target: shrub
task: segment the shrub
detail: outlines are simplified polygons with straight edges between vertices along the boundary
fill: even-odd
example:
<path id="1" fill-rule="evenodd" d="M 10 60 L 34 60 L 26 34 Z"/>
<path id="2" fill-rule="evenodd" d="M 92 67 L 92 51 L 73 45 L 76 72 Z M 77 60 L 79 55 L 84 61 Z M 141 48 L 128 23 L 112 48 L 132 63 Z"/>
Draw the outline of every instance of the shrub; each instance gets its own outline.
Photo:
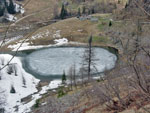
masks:
<path id="1" fill-rule="evenodd" d="M 40 101 L 41 100 L 37 99 L 35 104 L 34 107 L 37 108 L 39 107 L 39 103 Z"/>
<path id="2" fill-rule="evenodd" d="M 67 94 L 64 92 L 64 87 L 60 87 L 58 91 L 58 96 L 57 97 L 59 98 Z"/>

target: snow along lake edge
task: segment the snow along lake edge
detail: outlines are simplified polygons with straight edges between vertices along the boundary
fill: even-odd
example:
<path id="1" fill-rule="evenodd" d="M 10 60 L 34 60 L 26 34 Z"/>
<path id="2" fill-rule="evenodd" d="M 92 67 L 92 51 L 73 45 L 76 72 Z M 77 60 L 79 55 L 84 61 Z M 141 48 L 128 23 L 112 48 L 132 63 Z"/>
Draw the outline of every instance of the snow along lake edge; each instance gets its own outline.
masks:
<path id="1" fill-rule="evenodd" d="M 1 105 L 0 103 L 0 109 L 4 108 L 6 113 L 21 113 L 30 112 L 31 110 L 31 108 L 35 103 L 37 99 L 41 98 L 41 95 L 47 92 L 47 90 L 56 88 L 61 84 L 61 80 L 57 80 L 51 81 L 49 85 L 47 86 L 42 87 L 42 89 L 40 92 L 36 92 L 38 91 L 37 88 L 36 88 L 40 80 L 37 79 L 32 75 L 28 73 L 24 70 L 22 66 L 21 59 L 18 57 L 14 57 L 10 64 L 0 71 L 0 99 L 2 103 Z M 8 54 L 0 54 L 0 67 L 3 68 L 10 60 L 13 56 Z M 26 97 L 30 95 L 32 95 L 32 99 L 30 102 L 26 103 L 21 102 L 21 99 Z"/>

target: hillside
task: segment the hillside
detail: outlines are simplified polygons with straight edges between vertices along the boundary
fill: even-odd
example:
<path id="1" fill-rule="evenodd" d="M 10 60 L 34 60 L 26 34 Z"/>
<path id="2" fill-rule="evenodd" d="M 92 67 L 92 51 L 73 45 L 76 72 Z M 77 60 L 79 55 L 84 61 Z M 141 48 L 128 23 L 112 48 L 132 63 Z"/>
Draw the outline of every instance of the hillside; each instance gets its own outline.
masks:
<path id="1" fill-rule="evenodd" d="M 57 0 L 17 0 L 16 3 L 22 5 L 25 10 L 24 14 L 12 14 L 19 19 L 13 22 L 1 23 L 0 36 L 1 40 L 0 69 L 1 74 L 0 75 L 0 112 L 21 113 L 31 112 L 32 113 L 135 113 L 148 113 L 150 104 L 149 91 L 150 93 L 149 84 L 150 79 L 149 76 L 149 69 L 150 65 L 149 61 L 150 57 L 149 52 L 150 35 L 149 31 L 150 27 L 149 12 L 149 1 L 145 0 L 141 1 L 133 0 L 64 0 L 61 1 Z M 115 56 L 113 59 L 111 55 L 106 55 L 104 52 L 101 54 L 97 52 L 93 54 L 90 44 L 96 48 L 100 48 Z M 110 62 L 116 58 L 115 65 L 111 70 L 107 69 L 107 65 L 112 65 L 101 59 L 104 58 Z M 73 60 L 79 56 L 83 60 L 79 63 L 81 67 Z M 61 73 L 62 75 L 53 75 L 44 72 L 50 72 L 49 70 Z M 94 67 L 96 75 L 90 73 L 94 71 L 89 70 L 89 63 Z M 57 69 L 66 64 L 68 71 Z M 100 58 L 100 63 L 108 63 L 104 66 L 99 63 L 99 65 L 94 66 Z M 81 51 L 80 49 L 78 53 L 76 48 L 84 48 L 85 52 Z M 74 48 L 71 52 L 66 49 L 72 47 Z M 97 67 L 103 70 L 102 72 L 98 72 Z M 101 57 L 94 59 L 97 54 L 98 56 L 105 55 Z M 69 62 L 65 59 L 70 59 L 73 63 Z M 28 69 L 30 68 L 29 64 L 32 65 L 32 69 Z M 58 49 L 61 51 L 53 51 Z M 1 39 L 6 38 L 4 41 Z M 6 26 L 10 24 L 10 27 Z"/>

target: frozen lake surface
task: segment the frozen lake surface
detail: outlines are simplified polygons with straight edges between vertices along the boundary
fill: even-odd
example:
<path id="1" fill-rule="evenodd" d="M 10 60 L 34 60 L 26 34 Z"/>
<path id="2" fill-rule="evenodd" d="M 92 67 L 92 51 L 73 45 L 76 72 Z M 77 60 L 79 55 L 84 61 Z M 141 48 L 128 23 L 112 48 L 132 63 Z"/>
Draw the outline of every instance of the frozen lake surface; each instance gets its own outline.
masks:
<path id="1" fill-rule="evenodd" d="M 85 48 L 79 47 L 59 47 L 57 48 L 50 48 L 34 51 L 36 52 L 33 52 L 26 57 L 25 60 L 27 64 L 26 69 L 27 67 L 29 71 L 39 75 L 42 76 L 55 76 L 57 77 L 63 74 L 63 71 L 65 71 L 66 75 L 68 72 L 70 67 L 74 65 L 75 62 L 77 73 L 81 67 L 81 65 L 83 58 L 83 54 L 85 50 Z M 98 60 L 95 61 L 95 67 L 97 68 L 98 72 L 102 72 L 106 69 L 112 69 L 115 65 L 117 59 L 116 55 L 113 54 L 108 51 L 108 50 L 96 47 L 93 48 L 95 56 L 94 58 Z"/>

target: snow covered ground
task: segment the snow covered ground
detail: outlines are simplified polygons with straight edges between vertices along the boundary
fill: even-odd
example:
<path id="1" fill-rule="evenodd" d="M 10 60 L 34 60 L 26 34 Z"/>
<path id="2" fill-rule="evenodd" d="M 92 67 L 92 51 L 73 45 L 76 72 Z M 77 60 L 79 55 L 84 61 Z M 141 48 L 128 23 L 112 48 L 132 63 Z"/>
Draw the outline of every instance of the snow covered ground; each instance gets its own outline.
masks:
<path id="1" fill-rule="evenodd" d="M 0 41 L 0 45 L 3 43 L 3 46 L 4 46 L 10 43 L 19 39 L 23 37 L 22 35 L 18 35 L 18 36 L 10 38 L 11 39 L 5 39 L 5 43 L 4 44 L 3 41 Z"/>
<path id="2" fill-rule="evenodd" d="M 6 113 L 14 113 L 15 108 L 14 107 L 21 103 L 21 98 L 23 98 L 29 95 L 35 93 L 33 92 L 37 92 L 36 86 L 39 82 L 39 80 L 33 77 L 33 76 L 23 70 L 22 65 L 20 59 L 17 57 L 16 57 L 11 61 L 10 65 L 6 66 L 5 68 L 0 71 L 0 90 L 1 94 L 0 95 L 3 94 L 4 96 L 0 97 L 4 99 L 4 103 L 6 104 L 3 104 L 6 111 Z M 12 57 L 11 55 L 5 54 L 0 54 L 0 66 L 1 68 L 8 63 L 8 62 Z M 12 87 L 14 88 L 15 92 L 14 94 L 12 91 Z M 3 107 L 2 105 L 1 107 Z"/>
<path id="3" fill-rule="evenodd" d="M 19 57 L 15 57 L 11 62 L 10 64 L 0 71 L 0 109 L 3 108 L 5 109 L 5 113 L 23 113 L 30 112 L 31 110 L 31 108 L 35 103 L 37 99 L 41 98 L 41 95 L 47 92 L 47 90 L 56 88 L 61 84 L 61 80 L 57 80 L 51 81 L 49 85 L 47 86 L 42 87 L 42 90 L 39 92 L 38 93 L 36 87 L 39 82 L 39 80 L 35 78 L 30 74 L 26 72 L 25 71 L 23 68 Z M 0 66 L 1 68 L 5 66 L 12 57 L 11 55 L 5 54 L 0 54 Z M 32 98 L 30 102 L 26 103 L 22 103 L 21 100 L 23 98 L 29 96 L 27 95 L 32 95 Z M 12 92 L 12 87 L 14 88 L 15 92 L 16 93 Z"/>
<path id="4" fill-rule="evenodd" d="M 47 93 L 48 90 L 56 88 L 60 86 L 61 84 L 61 80 L 53 80 L 53 82 L 52 80 L 48 86 L 43 86 L 41 91 L 37 93 L 32 95 L 32 100 L 29 102 L 25 104 L 24 103 L 20 103 L 18 107 L 19 108 L 17 112 L 15 113 L 24 113 L 31 112 L 31 108 L 36 102 L 36 100 L 41 98 L 43 96 L 41 95 Z"/>
<path id="5" fill-rule="evenodd" d="M 18 50 L 19 51 L 33 49 L 37 49 L 45 47 L 58 46 L 63 45 L 68 43 L 68 40 L 65 38 L 61 38 L 63 39 L 56 39 L 54 40 L 55 44 L 51 45 L 43 45 L 33 46 L 29 46 L 31 45 L 27 42 L 22 43 L 23 40 L 18 42 L 19 43 L 12 45 L 10 45 L 7 47 L 12 49 L 12 51 L 17 51 Z"/>

